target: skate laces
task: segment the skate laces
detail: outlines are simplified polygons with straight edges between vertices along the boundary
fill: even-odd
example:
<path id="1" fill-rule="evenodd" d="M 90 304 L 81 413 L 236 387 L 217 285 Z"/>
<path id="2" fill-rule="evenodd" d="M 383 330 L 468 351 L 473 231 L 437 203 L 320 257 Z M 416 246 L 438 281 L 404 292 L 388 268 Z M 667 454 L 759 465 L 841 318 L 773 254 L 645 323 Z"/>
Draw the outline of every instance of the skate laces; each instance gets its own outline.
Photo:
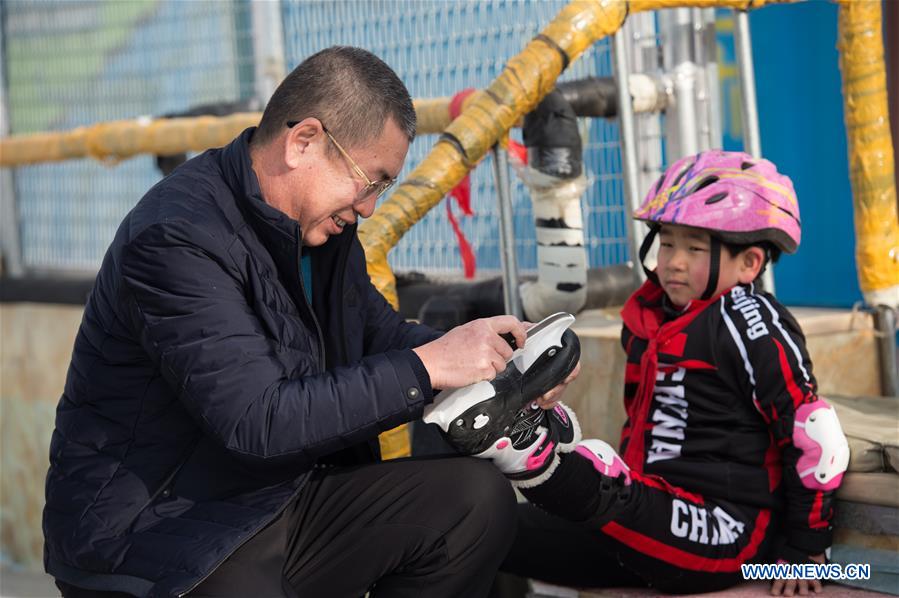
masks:
<path id="1" fill-rule="evenodd" d="M 548 424 L 546 420 L 546 412 L 538 405 L 535 400 L 520 409 L 509 432 L 509 436 L 513 446 L 517 449 L 531 444 L 541 433 L 541 429 L 548 429 Z"/>

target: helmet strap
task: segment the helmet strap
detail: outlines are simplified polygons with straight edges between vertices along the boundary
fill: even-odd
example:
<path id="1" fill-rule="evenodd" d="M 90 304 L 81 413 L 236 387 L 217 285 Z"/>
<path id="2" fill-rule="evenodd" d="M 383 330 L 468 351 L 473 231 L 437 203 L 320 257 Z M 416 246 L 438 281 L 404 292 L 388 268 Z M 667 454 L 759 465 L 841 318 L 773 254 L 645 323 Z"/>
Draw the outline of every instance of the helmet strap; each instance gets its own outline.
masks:
<path id="1" fill-rule="evenodd" d="M 649 232 L 644 239 L 639 249 L 639 262 L 647 278 L 655 283 L 655 284 L 660 285 L 658 277 L 655 271 L 649 270 L 645 264 L 645 259 L 660 228 L 658 225 L 652 225 Z"/>
<path id="2" fill-rule="evenodd" d="M 713 296 L 717 288 L 718 284 L 720 269 L 720 259 L 722 248 L 722 243 L 715 235 L 711 235 L 710 254 L 710 260 L 709 279 L 705 290 L 700 298 L 702 300 L 708 300 Z"/>
<path id="3" fill-rule="evenodd" d="M 763 245 L 762 249 L 764 254 L 764 258 L 763 263 L 756 278 L 760 278 L 765 272 L 768 265 L 772 261 L 772 257 L 771 252 L 769 248 Z"/>

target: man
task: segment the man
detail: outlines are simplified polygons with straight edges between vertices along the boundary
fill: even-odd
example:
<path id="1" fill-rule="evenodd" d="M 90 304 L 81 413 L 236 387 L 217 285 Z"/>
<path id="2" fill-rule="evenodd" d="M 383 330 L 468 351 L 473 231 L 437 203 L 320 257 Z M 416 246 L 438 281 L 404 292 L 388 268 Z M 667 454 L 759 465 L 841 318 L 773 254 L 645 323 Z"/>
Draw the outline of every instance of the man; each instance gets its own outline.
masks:
<path id="1" fill-rule="evenodd" d="M 441 336 L 429 328 L 404 322 L 371 285 L 356 232 L 356 218 L 368 216 L 400 171 L 415 130 L 415 115 L 407 89 L 388 66 L 364 50 L 336 46 L 310 57 L 288 76 L 271 98 L 258 129 L 248 129 L 226 147 L 199 155 L 151 189 L 123 221 L 100 269 L 79 330 L 51 444 L 44 523 L 46 568 L 66 596 L 358 596 L 368 591 L 383 596 L 475 596 L 485 594 L 514 534 L 515 511 L 512 490 L 493 466 L 467 458 L 379 463 L 377 433 L 419 417 L 436 389 L 458 387 L 494 377 L 512 352 L 499 333 L 511 333 L 520 345 L 525 339 L 524 325 L 509 315 L 471 322 Z M 543 406 L 551 405 L 562 386 L 543 397 Z"/>

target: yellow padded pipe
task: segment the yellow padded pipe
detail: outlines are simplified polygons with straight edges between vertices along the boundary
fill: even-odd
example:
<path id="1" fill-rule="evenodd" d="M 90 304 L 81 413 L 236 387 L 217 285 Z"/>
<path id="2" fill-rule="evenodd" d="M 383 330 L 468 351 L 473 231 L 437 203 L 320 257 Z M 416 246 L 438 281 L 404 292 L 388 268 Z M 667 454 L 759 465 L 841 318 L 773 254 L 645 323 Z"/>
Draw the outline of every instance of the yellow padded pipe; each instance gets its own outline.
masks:
<path id="1" fill-rule="evenodd" d="M 627 13 L 663 8 L 724 6 L 742 9 L 764 5 L 772 0 L 631 0 L 629 4 L 621 0 L 575 0 L 561 10 L 554 20 L 516 56 L 509 60 L 501 74 L 486 89 L 469 97 L 464 103 L 459 117 L 447 125 L 444 136 L 429 154 L 397 189 L 360 228 L 360 238 L 365 249 L 371 277 L 376 286 L 395 307 L 398 303 L 394 277 L 387 263 L 387 255 L 405 233 L 442 199 L 490 149 L 505 136 L 510 128 L 537 105 L 554 86 L 565 65 L 561 51 L 571 63 L 595 42 L 619 29 Z M 449 117 L 440 113 L 448 103 L 435 102 L 428 104 L 427 123 L 429 127 L 439 122 L 447 122 Z"/>
<path id="2" fill-rule="evenodd" d="M 850 180 L 852 184 L 856 238 L 856 259 L 861 290 L 869 304 L 882 303 L 896 307 L 899 296 L 899 229 L 893 151 L 889 121 L 880 0 L 839 0 L 838 45 L 844 89 L 844 104 L 849 156 Z"/>

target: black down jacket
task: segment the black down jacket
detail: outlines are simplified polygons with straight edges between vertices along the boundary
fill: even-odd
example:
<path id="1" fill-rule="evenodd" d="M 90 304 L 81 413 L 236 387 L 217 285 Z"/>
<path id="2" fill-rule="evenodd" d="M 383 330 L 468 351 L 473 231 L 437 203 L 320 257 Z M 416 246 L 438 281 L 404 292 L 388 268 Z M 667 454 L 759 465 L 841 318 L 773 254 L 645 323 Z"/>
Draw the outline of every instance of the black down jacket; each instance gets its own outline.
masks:
<path id="1" fill-rule="evenodd" d="M 276 517 L 303 485 L 313 467 L 323 459 L 347 464 L 378 460 L 377 433 L 418 417 L 432 396 L 429 377 L 412 349 L 439 336 L 430 328 L 405 322 L 372 286 L 354 226 L 312 251 L 312 305 L 302 289 L 298 223 L 264 202 L 247 153 L 252 128 L 227 146 L 196 157 L 151 189 L 123 221 L 103 261 L 80 326 L 51 442 L 43 522 L 46 570 L 57 578 L 88 589 L 128 591 L 139 596 L 170 596 L 188 592 L 258 530 Z"/>

